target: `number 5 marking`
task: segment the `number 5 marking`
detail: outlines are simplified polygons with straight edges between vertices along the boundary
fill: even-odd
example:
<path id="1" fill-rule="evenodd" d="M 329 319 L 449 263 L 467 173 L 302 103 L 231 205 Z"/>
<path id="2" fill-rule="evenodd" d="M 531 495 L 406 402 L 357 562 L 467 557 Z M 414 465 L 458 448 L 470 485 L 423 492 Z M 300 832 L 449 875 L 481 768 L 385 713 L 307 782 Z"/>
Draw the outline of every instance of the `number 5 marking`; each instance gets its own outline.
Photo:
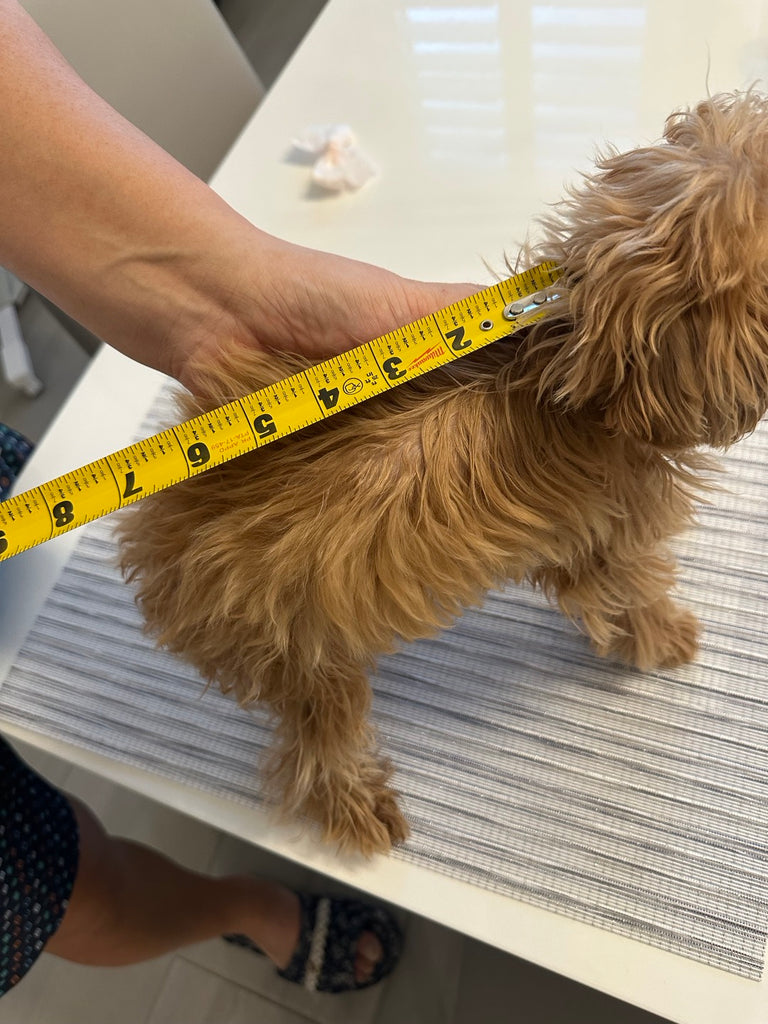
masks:
<path id="1" fill-rule="evenodd" d="M 271 415 L 265 413 L 258 416 L 254 419 L 253 424 L 254 429 L 259 437 L 263 439 L 277 432 L 277 427 Z"/>

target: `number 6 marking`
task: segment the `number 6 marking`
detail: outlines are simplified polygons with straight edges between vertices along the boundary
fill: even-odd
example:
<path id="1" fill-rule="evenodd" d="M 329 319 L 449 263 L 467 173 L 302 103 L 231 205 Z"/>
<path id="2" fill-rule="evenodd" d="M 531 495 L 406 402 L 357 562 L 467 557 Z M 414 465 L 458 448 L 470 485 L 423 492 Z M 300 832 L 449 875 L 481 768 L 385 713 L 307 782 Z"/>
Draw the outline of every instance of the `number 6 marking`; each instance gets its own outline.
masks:
<path id="1" fill-rule="evenodd" d="M 187 447 L 187 457 L 192 467 L 199 468 L 211 460 L 210 452 L 206 444 L 202 442 L 197 442 Z"/>

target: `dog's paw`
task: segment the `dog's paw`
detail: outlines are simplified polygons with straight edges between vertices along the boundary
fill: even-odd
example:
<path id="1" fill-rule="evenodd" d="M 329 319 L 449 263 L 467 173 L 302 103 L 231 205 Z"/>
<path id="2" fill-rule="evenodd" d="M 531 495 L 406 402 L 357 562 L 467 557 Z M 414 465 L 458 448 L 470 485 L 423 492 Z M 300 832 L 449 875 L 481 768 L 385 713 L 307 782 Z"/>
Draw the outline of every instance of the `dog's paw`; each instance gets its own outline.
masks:
<path id="1" fill-rule="evenodd" d="M 325 840 L 335 844 L 342 852 L 359 853 L 366 857 L 390 852 L 392 846 L 405 840 L 409 834 L 409 828 L 399 807 L 396 794 L 388 787 L 383 785 L 373 790 L 365 789 L 348 792 L 343 800 L 335 799 L 324 814 L 322 822 Z"/>
<path id="2" fill-rule="evenodd" d="M 375 818 L 385 826 L 391 846 L 405 841 L 410 835 L 410 829 L 400 809 L 397 794 L 387 786 L 376 793 L 374 810 Z"/>
<path id="3" fill-rule="evenodd" d="M 598 652 L 603 655 L 617 657 L 643 670 L 675 667 L 692 661 L 696 656 L 700 631 L 697 617 L 687 609 L 677 606 L 669 598 L 650 606 L 628 611 L 617 620 L 617 634 L 612 642 Z"/>
<path id="4" fill-rule="evenodd" d="M 394 845 L 405 840 L 409 834 L 409 828 L 399 807 L 397 795 L 388 783 L 391 773 L 389 762 L 367 757 L 362 764 L 354 762 L 343 771 L 331 772 L 325 767 L 312 775 L 287 770 L 291 763 L 284 760 L 277 761 L 280 771 L 267 773 L 267 792 L 281 820 L 302 819 L 313 821 L 320 826 L 323 841 L 335 846 L 342 852 L 367 856 L 388 853 Z"/>
<path id="5" fill-rule="evenodd" d="M 686 609 L 677 609 L 677 614 L 667 625 L 666 632 L 658 638 L 656 663 L 658 667 L 673 667 L 688 663 L 694 659 L 697 653 L 700 630 L 698 620 L 694 614 Z"/>

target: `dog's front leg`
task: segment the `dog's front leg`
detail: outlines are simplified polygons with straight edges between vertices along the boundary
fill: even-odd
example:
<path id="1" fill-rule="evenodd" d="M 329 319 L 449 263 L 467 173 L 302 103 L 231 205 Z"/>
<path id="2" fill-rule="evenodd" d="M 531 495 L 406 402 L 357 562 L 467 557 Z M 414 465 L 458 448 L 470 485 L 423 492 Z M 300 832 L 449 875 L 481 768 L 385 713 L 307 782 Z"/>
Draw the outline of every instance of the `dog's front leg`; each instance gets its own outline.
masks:
<path id="1" fill-rule="evenodd" d="M 308 681 L 295 681 L 294 695 L 270 702 L 278 717 L 277 744 L 268 766 L 269 787 L 289 815 L 307 816 L 321 825 L 324 840 L 336 843 L 342 850 L 370 855 L 388 851 L 394 843 L 406 839 L 409 830 L 389 783 L 392 767 L 377 754 L 374 732 L 368 720 L 371 695 L 367 679 L 360 667 L 351 667 L 345 672 L 323 678 L 319 673 Z"/>
<path id="2" fill-rule="evenodd" d="M 581 621 L 597 653 L 605 657 L 616 657 L 645 670 L 679 665 L 691 661 L 697 652 L 699 629 L 697 619 L 690 611 L 676 603 L 669 595 L 675 586 L 676 564 L 671 554 L 664 546 L 644 551 L 635 550 L 629 555 L 620 556 L 614 551 L 599 551 L 568 569 L 545 570 L 538 579 L 545 590 L 556 595 L 561 608 L 568 616 Z"/>

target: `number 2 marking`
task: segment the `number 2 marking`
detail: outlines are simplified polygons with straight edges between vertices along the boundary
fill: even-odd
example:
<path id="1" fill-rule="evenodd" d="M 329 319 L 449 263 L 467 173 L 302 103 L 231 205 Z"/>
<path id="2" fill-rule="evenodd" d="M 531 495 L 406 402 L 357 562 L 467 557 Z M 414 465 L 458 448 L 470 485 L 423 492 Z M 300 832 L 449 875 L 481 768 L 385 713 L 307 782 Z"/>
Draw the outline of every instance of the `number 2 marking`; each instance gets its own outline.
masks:
<path id="1" fill-rule="evenodd" d="M 471 338 L 465 338 L 465 331 L 463 326 L 456 327 L 456 329 L 446 332 L 446 338 L 452 339 L 451 348 L 455 351 L 459 351 L 469 347 L 472 343 Z"/>

